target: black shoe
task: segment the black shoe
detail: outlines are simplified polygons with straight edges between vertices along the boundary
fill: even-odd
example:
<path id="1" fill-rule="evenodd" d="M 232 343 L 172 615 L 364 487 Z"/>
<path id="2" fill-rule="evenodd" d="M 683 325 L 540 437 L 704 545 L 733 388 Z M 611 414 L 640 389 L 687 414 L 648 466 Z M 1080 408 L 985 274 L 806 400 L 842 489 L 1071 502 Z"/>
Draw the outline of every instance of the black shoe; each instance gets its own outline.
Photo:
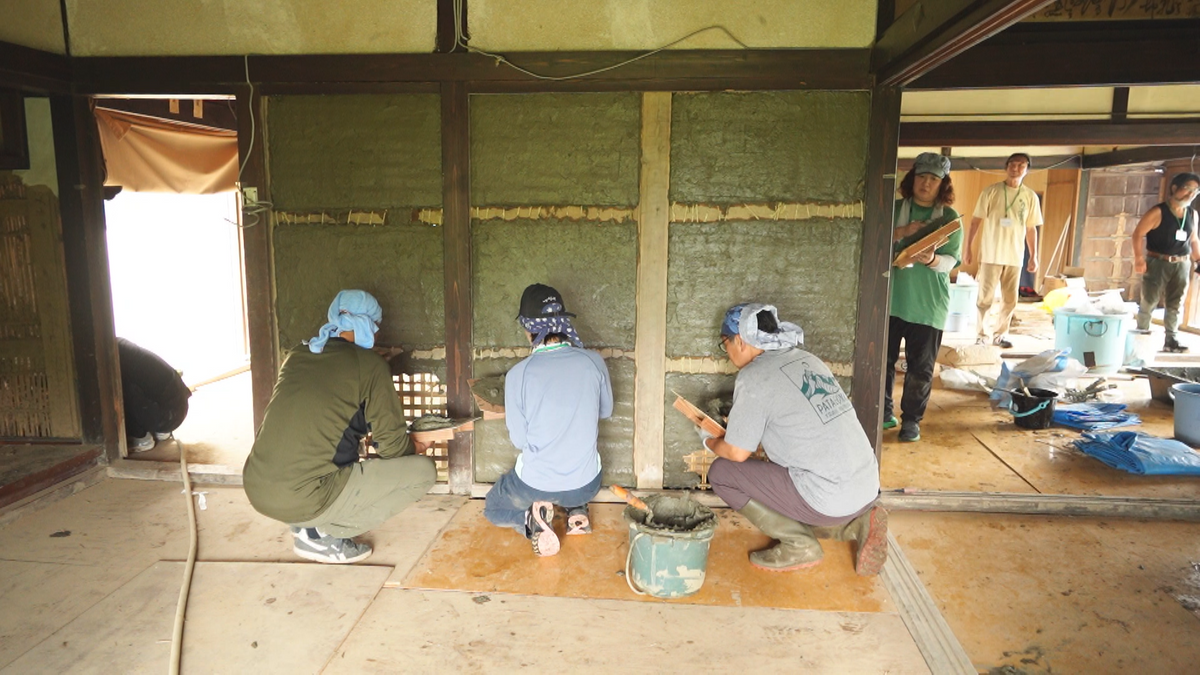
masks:
<path id="1" fill-rule="evenodd" d="M 552 556 L 558 553 L 560 548 L 560 542 L 553 527 L 554 505 L 547 501 L 539 501 L 534 503 L 526 514 L 526 534 L 531 543 L 535 555 L 542 556 Z"/>
<path id="2" fill-rule="evenodd" d="M 1011 342 L 1002 336 L 996 336 L 993 341 L 993 344 L 1003 349 L 1010 349 L 1014 346 Z"/>
<path id="3" fill-rule="evenodd" d="M 1164 340 L 1163 352 L 1174 353 L 1185 353 L 1189 351 L 1189 348 L 1180 344 L 1174 336 L 1169 336 Z"/>
<path id="4" fill-rule="evenodd" d="M 900 442 L 913 442 L 918 441 L 921 439 L 919 425 L 916 421 L 905 420 L 901 424 L 899 435 Z"/>

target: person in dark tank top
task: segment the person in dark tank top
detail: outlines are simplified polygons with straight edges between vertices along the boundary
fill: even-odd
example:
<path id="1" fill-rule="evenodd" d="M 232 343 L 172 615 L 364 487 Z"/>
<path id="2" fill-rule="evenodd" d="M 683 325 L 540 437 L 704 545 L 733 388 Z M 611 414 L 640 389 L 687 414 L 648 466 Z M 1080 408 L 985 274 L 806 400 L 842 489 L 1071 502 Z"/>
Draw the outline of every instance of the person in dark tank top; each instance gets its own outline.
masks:
<path id="1" fill-rule="evenodd" d="M 1200 175 L 1185 172 L 1175 175 L 1170 184 L 1168 199 L 1153 207 L 1142 216 L 1132 235 L 1132 245 L 1134 256 L 1134 272 L 1143 275 L 1137 325 L 1139 330 L 1148 331 L 1152 313 L 1162 297 L 1165 307 L 1164 325 L 1166 334 L 1162 351 L 1177 353 L 1187 352 L 1187 348 L 1179 343 L 1176 334 L 1180 320 L 1180 309 L 1187 290 L 1193 264 L 1200 259 L 1200 240 L 1197 236 L 1197 212 L 1189 206 L 1200 191 Z"/>

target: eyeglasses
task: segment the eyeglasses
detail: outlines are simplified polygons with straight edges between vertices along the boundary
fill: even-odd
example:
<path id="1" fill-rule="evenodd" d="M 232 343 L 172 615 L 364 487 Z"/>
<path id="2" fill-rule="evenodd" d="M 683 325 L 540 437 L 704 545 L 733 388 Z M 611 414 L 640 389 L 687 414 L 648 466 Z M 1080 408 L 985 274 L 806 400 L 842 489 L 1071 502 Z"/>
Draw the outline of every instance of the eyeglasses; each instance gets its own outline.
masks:
<path id="1" fill-rule="evenodd" d="M 719 340 L 718 349 L 721 353 L 726 354 L 728 353 L 727 344 L 727 338 L 723 337 Z"/>

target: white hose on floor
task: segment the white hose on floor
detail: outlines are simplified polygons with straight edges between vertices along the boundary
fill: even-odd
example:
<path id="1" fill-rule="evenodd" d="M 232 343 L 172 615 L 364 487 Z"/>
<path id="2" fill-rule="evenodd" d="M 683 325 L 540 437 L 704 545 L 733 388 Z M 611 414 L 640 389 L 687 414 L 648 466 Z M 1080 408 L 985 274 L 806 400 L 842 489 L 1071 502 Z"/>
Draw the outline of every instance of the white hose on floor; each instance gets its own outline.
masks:
<path id="1" fill-rule="evenodd" d="M 197 554 L 198 538 L 195 509 L 190 478 L 187 468 L 185 448 L 178 439 L 174 439 L 180 451 L 180 462 L 188 513 L 189 531 L 189 552 L 175 616 L 169 671 L 170 675 L 177 675 L 180 671 L 184 618 Z"/>

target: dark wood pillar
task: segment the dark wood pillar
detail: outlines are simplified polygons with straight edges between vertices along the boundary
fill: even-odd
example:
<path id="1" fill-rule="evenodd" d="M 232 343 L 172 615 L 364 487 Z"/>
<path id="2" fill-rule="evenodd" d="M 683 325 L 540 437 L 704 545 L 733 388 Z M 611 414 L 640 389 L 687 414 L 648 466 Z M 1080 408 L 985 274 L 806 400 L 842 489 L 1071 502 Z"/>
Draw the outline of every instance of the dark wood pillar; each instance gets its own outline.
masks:
<path id="1" fill-rule="evenodd" d="M 472 284 L 470 214 L 469 98 L 465 85 L 460 82 L 445 82 L 441 88 L 441 134 L 443 188 L 444 284 L 447 406 L 449 417 L 467 417 L 473 412 L 474 406 L 468 382 L 472 369 Z M 459 432 L 449 444 L 448 477 L 450 491 L 455 494 L 469 494 L 474 481 L 471 432 Z"/>
<path id="2" fill-rule="evenodd" d="M 880 452 L 883 390 L 889 308 L 890 272 L 892 255 L 892 234 L 901 94 L 900 88 L 875 86 L 872 91 L 865 199 L 853 381 L 852 401 L 860 421 L 878 456 Z"/>
<path id="3" fill-rule="evenodd" d="M 253 419 L 255 434 L 260 425 L 275 384 L 278 366 L 276 327 L 272 289 L 273 268 L 271 244 L 271 215 L 268 210 L 257 214 L 244 215 L 241 235 L 246 294 L 246 310 L 251 361 Z M 241 87 L 237 94 L 237 112 L 239 165 L 245 164 L 241 174 L 241 187 L 256 189 L 259 202 L 271 202 L 265 156 L 264 109 L 262 96 L 248 87 Z"/>
<path id="4" fill-rule="evenodd" d="M 108 461 L 119 459 L 122 434 L 120 428 L 122 408 L 103 204 L 103 173 L 102 155 L 94 118 L 88 97 L 57 94 L 50 97 L 58 183 L 64 254 L 75 366 L 77 374 L 82 436 L 85 443 L 102 444 Z"/>

